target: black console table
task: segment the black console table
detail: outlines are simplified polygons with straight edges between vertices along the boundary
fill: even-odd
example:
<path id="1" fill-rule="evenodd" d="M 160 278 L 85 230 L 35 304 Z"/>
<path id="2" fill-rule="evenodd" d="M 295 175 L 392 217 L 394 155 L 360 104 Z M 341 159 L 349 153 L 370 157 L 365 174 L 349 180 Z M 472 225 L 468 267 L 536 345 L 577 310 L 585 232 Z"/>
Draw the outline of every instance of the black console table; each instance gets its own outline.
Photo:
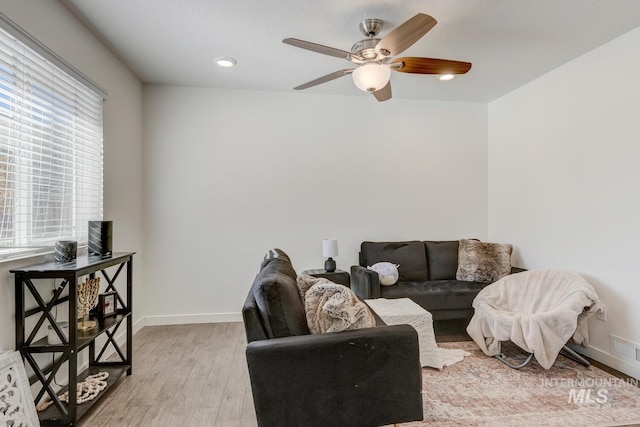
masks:
<path id="1" fill-rule="evenodd" d="M 38 414 L 42 425 L 75 425 L 76 421 L 86 413 L 119 378 L 132 373 L 132 336 L 133 330 L 132 307 L 132 261 L 134 252 L 114 253 L 109 257 L 93 256 L 82 256 L 73 262 L 65 263 L 50 262 L 11 270 L 15 275 L 16 346 L 35 374 L 30 379 L 31 384 L 40 383 L 40 389 L 35 398 L 36 404 L 47 394 L 54 404 Z M 96 277 L 99 272 L 107 283 L 106 291 L 116 291 L 118 311 L 116 315 L 99 319 L 96 328 L 86 331 L 78 331 L 77 306 L 77 286 L 80 278 L 85 275 L 92 279 Z M 95 399 L 78 405 L 76 392 L 69 393 L 69 404 L 60 401 L 57 396 L 70 389 L 75 392 L 77 383 L 98 372 L 108 372 L 107 387 Z M 54 307 L 67 302 L 69 331 L 67 340 L 52 313 Z M 56 392 L 52 387 L 54 376 L 67 361 L 68 363 L 68 386 Z M 52 279 L 61 282 L 49 295 L 42 295 L 34 283 L 33 279 Z M 61 340 L 61 344 L 49 344 L 47 337 L 35 339 L 45 325 L 45 320 L 51 325 Z M 78 374 L 78 353 L 88 347 L 89 368 Z M 126 348 L 124 353 L 116 341 L 116 331 L 126 322 Z M 126 294 L 122 288 L 118 290 L 115 283 L 124 269 L 126 273 Z M 120 360 L 102 360 L 110 355 L 105 353 L 110 343 Z M 45 353 L 53 355 L 46 364 L 39 363 L 35 355 Z M 103 334 L 108 338 L 96 354 L 96 338 Z M 26 319 L 32 316 L 37 320 L 33 328 L 27 328 Z M 31 297 L 37 305 L 31 308 L 26 307 L 27 297 Z M 116 268 L 112 278 L 106 270 L 110 267 Z M 68 294 L 62 296 L 64 289 L 68 289 Z"/>

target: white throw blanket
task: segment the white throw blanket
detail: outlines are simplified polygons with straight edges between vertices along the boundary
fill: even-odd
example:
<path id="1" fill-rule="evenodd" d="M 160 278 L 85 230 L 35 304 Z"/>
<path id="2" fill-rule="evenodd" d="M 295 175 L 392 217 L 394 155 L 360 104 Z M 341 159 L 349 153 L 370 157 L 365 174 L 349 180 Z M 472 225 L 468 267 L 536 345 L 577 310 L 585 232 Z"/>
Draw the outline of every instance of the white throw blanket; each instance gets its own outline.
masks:
<path id="1" fill-rule="evenodd" d="M 484 288 L 476 297 L 473 302 L 475 313 L 466 331 L 487 356 L 495 356 L 501 352 L 500 342 L 509 340 L 527 352 L 532 353 L 543 368 L 550 369 L 563 346 L 572 338 L 578 344 L 588 345 L 587 319 L 598 309 L 599 299 L 593 287 L 578 273 L 556 270 L 534 270 L 507 276 Z"/>
<path id="2" fill-rule="evenodd" d="M 441 370 L 445 367 L 461 361 L 471 354 L 463 350 L 438 348 L 436 343 L 433 325 L 432 315 L 417 304 L 408 298 L 390 299 L 379 298 L 381 299 L 370 299 L 365 301 L 387 325 L 407 324 L 413 327 L 417 331 L 419 344 L 421 367 L 432 367 Z"/>

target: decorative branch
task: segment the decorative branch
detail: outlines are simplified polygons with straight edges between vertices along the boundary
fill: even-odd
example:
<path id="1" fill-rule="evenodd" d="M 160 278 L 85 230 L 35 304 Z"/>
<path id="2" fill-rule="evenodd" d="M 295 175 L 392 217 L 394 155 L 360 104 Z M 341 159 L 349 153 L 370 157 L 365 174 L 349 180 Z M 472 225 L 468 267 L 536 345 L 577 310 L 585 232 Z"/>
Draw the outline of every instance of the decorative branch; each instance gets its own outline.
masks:
<path id="1" fill-rule="evenodd" d="M 77 306 L 77 313 L 78 317 L 82 317 L 82 324 L 80 329 L 90 329 L 95 326 L 95 322 L 92 324 L 87 324 L 89 312 L 97 305 L 100 285 L 100 278 L 96 278 L 94 279 L 87 279 L 78 286 L 78 293 L 77 297 L 78 301 Z"/>

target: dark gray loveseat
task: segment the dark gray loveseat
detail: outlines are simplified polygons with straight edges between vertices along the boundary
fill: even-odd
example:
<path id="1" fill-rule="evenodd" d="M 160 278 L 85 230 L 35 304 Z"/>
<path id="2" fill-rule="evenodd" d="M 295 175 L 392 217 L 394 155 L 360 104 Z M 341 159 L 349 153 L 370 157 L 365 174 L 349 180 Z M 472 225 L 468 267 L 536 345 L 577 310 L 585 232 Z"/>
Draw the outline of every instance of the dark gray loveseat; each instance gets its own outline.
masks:
<path id="1" fill-rule="evenodd" d="M 422 241 L 376 242 L 365 241 L 361 245 L 359 265 L 351 267 L 351 288 L 361 300 L 375 298 L 409 298 L 431 313 L 435 320 L 471 318 L 473 314 L 472 303 L 479 291 L 485 287 L 487 283 L 470 282 L 455 280 L 458 267 L 458 257 L 459 241 Z M 389 262 L 400 265 L 398 283 L 391 286 L 380 286 L 377 272 L 365 268 L 379 262 Z M 522 271 L 522 269 L 512 268 L 512 273 Z"/>
<path id="2" fill-rule="evenodd" d="M 296 284 L 296 273 L 287 255 L 280 250 L 272 250 L 266 256 L 245 301 L 243 315 L 247 341 L 246 353 L 258 426 L 368 426 L 422 420 L 422 382 L 417 333 L 410 325 L 385 326 L 333 333 L 310 335 L 303 306 Z"/>

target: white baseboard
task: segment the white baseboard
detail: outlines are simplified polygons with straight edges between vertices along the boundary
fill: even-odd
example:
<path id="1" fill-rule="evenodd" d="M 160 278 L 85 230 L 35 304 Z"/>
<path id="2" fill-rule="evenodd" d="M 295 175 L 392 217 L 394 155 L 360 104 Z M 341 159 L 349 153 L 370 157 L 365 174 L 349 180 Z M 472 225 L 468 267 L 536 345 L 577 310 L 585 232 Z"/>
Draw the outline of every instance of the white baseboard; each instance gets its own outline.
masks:
<path id="1" fill-rule="evenodd" d="M 144 327 L 146 323 L 144 317 L 143 317 L 134 322 L 133 327 L 133 333 L 134 335 Z M 119 345 L 123 346 L 126 342 L 126 330 L 122 330 L 115 338 Z"/>
<path id="2" fill-rule="evenodd" d="M 640 365 L 621 359 L 599 348 L 590 346 L 585 347 L 578 345 L 574 345 L 570 344 L 569 347 L 581 354 L 606 365 L 623 373 L 640 380 Z"/>
<path id="3" fill-rule="evenodd" d="M 238 312 L 234 313 L 208 313 L 198 314 L 176 315 L 166 315 L 146 316 L 144 319 L 144 325 L 147 326 L 172 325 L 185 324 L 210 323 L 235 322 L 242 322 L 242 315 Z"/>
<path id="4" fill-rule="evenodd" d="M 144 317 L 143 317 L 139 319 L 133 324 L 133 334 L 137 333 L 140 330 L 145 326 L 146 322 Z"/>

